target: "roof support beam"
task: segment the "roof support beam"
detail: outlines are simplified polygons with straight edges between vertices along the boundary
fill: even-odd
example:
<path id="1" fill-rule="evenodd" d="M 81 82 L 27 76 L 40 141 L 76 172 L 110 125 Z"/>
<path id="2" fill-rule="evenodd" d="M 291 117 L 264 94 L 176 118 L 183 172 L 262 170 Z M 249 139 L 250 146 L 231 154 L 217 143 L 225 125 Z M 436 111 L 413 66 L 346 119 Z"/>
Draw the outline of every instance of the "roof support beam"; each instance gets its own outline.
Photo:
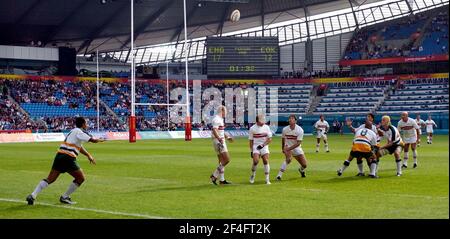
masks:
<path id="1" fill-rule="evenodd" d="M 65 28 L 68 22 L 78 13 L 79 13 L 82 8 L 86 6 L 89 1 L 90 0 L 85 0 L 81 2 L 67 15 L 59 25 L 58 23 L 58 27 L 48 34 L 47 35 L 46 39 L 44 41 L 44 45 L 47 45 L 61 30 Z"/>
<path id="2" fill-rule="evenodd" d="M 222 36 L 223 28 L 224 24 L 227 19 L 228 14 L 230 10 L 232 4 L 231 3 L 227 3 L 227 5 L 224 10 L 222 14 L 220 22 L 216 31 L 216 35 Z"/>
<path id="3" fill-rule="evenodd" d="M 355 13 L 353 5 L 355 2 L 355 0 L 348 0 L 349 3 L 351 7 L 352 13 L 354 17 L 356 25 L 356 28 L 359 29 L 360 27 L 359 28 L 359 23 Z M 357 2 L 355 3 L 357 4 L 358 4 Z M 356 5 L 358 6 L 360 5 Z"/>
<path id="4" fill-rule="evenodd" d="M 184 28 L 183 22 L 177 26 L 177 29 L 170 39 L 170 42 L 174 41 L 177 36 L 178 36 L 178 39 Z M 193 16 L 199 7 L 198 8 L 195 4 L 194 7 L 187 13 L 186 18 L 189 19 Z"/>
<path id="5" fill-rule="evenodd" d="M 169 0 L 171 1 L 166 1 L 166 4 L 162 5 L 154 14 L 152 14 L 145 19 L 142 24 L 140 24 L 134 32 L 134 39 L 136 40 L 141 33 L 149 26 L 163 13 L 176 1 L 174 0 Z M 120 48 L 123 48 L 127 46 L 131 41 L 131 35 L 122 45 Z"/>
<path id="6" fill-rule="evenodd" d="M 17 20 L 15 21 L 14 25 L 16 25 L 16 26 L 22 23 L 23 21 L 26 17 L 27 16 L 43 1 L 41 0 L 35 0 L 30 7 L 26 9 L 26 10 L 23 14 L 19 16 Z"/>
<path id="7" fill-rule="evenodd" d="M 124 7 L 128 6 L 129 5 L 127 1 L 124 1 L 120 7 L 114 12 L 98 27 L 88 34 L 88 39 L 83 42 L 78 49 L 77 52 L 79 52 L 84 48 L 86 47 L 86 53 L 88 48 L 94 39 L 98 37 L 105 28 L 111 23 L 113 19 L 117 17 L 117 15 L 124 11 Z"/>
<path id="8" fill-rule="evenodd" d="M 264 2 L 266 1 L 262 0 L 261 1 L 261 6 L 260 10 L 261 20 L 261 27 L 262 35 L 264 38 L 264 33 L 265 17 L 265 6 Z"/>
<path id="9" fill-rule="evenodd" d="M 409 1 L 411 0 L 405 0 L 407 6 L 409 10 L 410 14 L 413 14 L 413 10 Z"/>
<path id="10" fill-rule="evenodd" d="M 310 38 L 310 34 L 309 23 L 308 18 L 310 14 L 309 15 L 309 11 L 304 1 L 301 1 L 305 16 L 305 20 L 307 31 L 307 37 L 308 41 Z"/>

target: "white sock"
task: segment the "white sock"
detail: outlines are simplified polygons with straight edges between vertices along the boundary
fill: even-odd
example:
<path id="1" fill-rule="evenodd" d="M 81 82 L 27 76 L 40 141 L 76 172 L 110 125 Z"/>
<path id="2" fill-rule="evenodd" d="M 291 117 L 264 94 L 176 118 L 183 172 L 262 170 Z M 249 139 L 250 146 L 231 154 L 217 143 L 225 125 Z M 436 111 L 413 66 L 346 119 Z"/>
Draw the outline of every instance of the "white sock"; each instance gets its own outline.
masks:
<path id="1" fill-rule="evenodd" d="M 269 164 L 265 164 L 264 166 L 264 170 L 266 182 L 269 181 L 270 166 Z"/>
<path id="2" fill-rule="evenodd" d="M 402 171 L 402 164 L 401 159 L 398 159 L 397 161 L 396 159 L 397 173 L 400 173 L 401 175 Z"/>
<path id="3" fill-rule="evenodd" d="M 320 147 L 320 144 L 316 144 L 316 151 L 319 151 Z"/>
<path id="4" fill-rule="evenodd" d="M 409 152 L 404 152 L 404 159 L 403 163 L 406 167 L 407 166 L 407 162 L 409 157 Z"/>
<path id="5" fill-rule="evenodd" d="M 281 166 L 279 171 L 278 175 L 280 178 L 285 171 L 288 164 L 286 161 L 284 161 Z"/>
<path id="6" fill-rule="evenodd" d="M 69 186 L 67 190 L 63 195 L 64 198 L 65 196 L 65 198 L 70 196 L 79 186 L 79 185 L 73 182 L 69 185 Z"/>
<path id="7" fill-rule="evenodd" d="M 252 169 L 251 167 L 252 175 L 254 178 L 256 175 L 257 164 L 252 164 Z"/>
<path id="8" fill-rule="evenodd" d="M 45 188 L 49 185 L 46 180 L 41 180 L 43 181 L 40 181 L 34 190 L 31 194 L 34 199 L 36 199 L 38 194 Z"/>
<path id="9" fill-rule="evenodd" d="M 326 145 L 325 143 L 325 148 L 327 152 L 329 150 L 328 146 L 328 142 Z"/>
<path id="10" fill-rule="evenodd" d="M 220 173 L 219 171 L 220 179 L 218 180 L 223 181 L 225 180 L 224 176 L 224 173 L 225 167 L 221 165 L 220 164 L 221 168 L 221 169 Z"/>
<path id="11" fill-rule="evenodd" d="M 363 162 L 359 163 L 357 163 L 359 173 L 364 173 L 363 164 Z"/>
<path id="12" fill-rule="evenodd" d="M 305 168 L 303 166 L 299 166 L 301 167 L 299 168 L 301 172 L 305 172 Z"/>
<path id="13" fill-rule="evenodd" d="M 213 175 L 215 178 L 219 178 L 218 177 L 220 173 L 220 168 L 221 164 L 219 164 L 219 165 L 215 170 L 213 173 Z"/>
<path id="14" fill-rule="evenodd" d="M 413 150 L 413 156 L 414 164 L 417 164 L 417 150 Z"/>
<path id="15" fill-rule="evenodd" d="M 370 164 L 370 174 L 372 175 L 376 175 L 376 172 L 377 164 L 374 162 Z"/>

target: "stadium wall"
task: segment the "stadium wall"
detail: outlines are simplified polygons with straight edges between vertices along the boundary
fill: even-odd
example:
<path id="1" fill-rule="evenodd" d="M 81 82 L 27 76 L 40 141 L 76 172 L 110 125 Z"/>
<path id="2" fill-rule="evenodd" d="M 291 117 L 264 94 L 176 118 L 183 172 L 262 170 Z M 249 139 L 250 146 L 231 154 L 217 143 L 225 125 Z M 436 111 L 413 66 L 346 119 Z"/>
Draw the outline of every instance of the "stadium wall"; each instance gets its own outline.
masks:
<path id="1" fill-rule="evenodd" d="M 16 143 L 59 142 L 63 141 L 68 133 L 16 133 L 0 134 L 0 143 Z M 185 135 L 184 131 L 141 131 L 137 133 L 136 137 L 138 140 L 143 139 L 184 139 Z M 129 138 L 128 132 L 92 132 L 91 134 L 95 137 L 100 138 L 104 138 L 108 140 L 128 140 Z M 199 131 L 192 131 L 192 138 L 211 138 L 211 131 L 207 130 L 203 130 Z M 233 137 L 248 137 L 248 130 L 230 130 L 226 132 Z"/>
<path id="2" fill-rule="evenodd" d="M 0 134 L 0 143 L 29 143 L 52 142 L 60 142 L 64 140 L 67 134 L 68 133 L 12 133 L 10 134 Z M 137 133 L 136 138 L 139 140 L 164 139 L 184 139 L 185 135 L 184 131 L 141 131 Z M 92 135 L 99 138 L 104 138 L 107 140 L 124 140 L 124 141 L 129 139 L 128 132 L 93 132 Z M 211 131 L 206 130 L 204 131 L 192 131 L 192 138 L 196 139 L 205 138 L 211 138 Z M 227 132 L 235 138 L 242 137 L 248 137 L 248 130 L 231 130 Z M 438 129 L 433 132 L 436 134 L 448 134 L 448 128 L 446 129 Z M 281 127 L 279 127 L 277 132 L 281 132 Z M 311 133 L 307 133 L 304 135 L 311 135 Z M 350 133 L 347 128 L 346 133 Z M 281 136 L 278 133 L 277 136 Z"/>

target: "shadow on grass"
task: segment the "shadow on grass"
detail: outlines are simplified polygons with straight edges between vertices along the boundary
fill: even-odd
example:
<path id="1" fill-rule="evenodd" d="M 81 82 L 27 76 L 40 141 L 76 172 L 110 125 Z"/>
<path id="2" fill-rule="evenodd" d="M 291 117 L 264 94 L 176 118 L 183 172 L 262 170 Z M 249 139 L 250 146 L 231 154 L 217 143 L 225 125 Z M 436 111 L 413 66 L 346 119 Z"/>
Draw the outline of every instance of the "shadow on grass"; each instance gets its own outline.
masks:
<path id="1" fill-rule="evenodd" d="M 207 191 L 220 189 L 223 190 L 223 189 L 241 187 L 243 186 L 248 187 L 264 185 L 266 185 L 264 180 L 259 180 L 261 181 L 256 181 L 252 184 L 251 184 L 247 181 L 230 182 L 232 183 L 228 185 L 215 185 L 211 183 L 207 184 L 194 185 L 178 186 L 170 186 L 164 187 L 154 186 L 150 186 L 144 187 L 139 190 L 135 191 L 137 193 L 158 192 L 171 191 L 201 191 L 205 190 Z M 282 183 L 282 181 L 275 181 L 277 182 L 272 182 L 272 184 Z M 295 178 L 290 179 L 284 180 L 285 181 L 298 180 Z"/>

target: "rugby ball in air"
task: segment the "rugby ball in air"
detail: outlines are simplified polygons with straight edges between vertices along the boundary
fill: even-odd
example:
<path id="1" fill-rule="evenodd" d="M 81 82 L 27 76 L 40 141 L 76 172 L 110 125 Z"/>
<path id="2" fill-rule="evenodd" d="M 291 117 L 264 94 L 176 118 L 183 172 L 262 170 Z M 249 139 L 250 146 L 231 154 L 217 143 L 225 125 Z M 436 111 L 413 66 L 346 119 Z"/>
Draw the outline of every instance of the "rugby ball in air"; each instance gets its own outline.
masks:
<path id="1" fill-rule="evenodd" d="M 240 17 L 240 11 L 236 9 L 237 10 L 235 10 L 231 13 L 230 18 L 231 22 L 235 22 L 239 21 Z"/>

